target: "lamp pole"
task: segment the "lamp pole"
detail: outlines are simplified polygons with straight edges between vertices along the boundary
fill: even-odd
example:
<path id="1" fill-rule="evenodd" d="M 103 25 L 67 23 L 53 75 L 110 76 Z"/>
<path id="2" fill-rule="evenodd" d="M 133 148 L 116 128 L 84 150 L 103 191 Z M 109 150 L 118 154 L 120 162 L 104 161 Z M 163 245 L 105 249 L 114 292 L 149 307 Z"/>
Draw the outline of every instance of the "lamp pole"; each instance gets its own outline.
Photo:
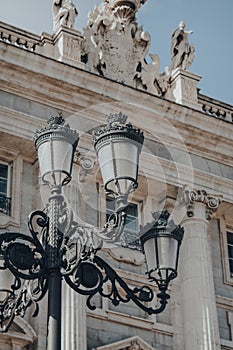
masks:
<path id="1" fill-rule="evenodd" d="M 94 146 L 98 157 L 106 192 L 111 194 L 116 200 L 116 212 L 110 215 L 103 229 L 98 229 L 86 223 L 81 223 L 75 220 L 72 210 L 67 205 L 62 194 L 62 187 L 71 181 L 73 157 L 78 141 L 78 134 L 67 125 L 61 116 L 51 117 L 48 122 L 48 126 L 35 133 L 35 142 L 38 154 L 42 182 L 50 186 L 51 192 L 47 206 L 43 211 L 37 210 L 30 214 L 28 224 L 30 235 L 16 232 L 7 232 L 0 235 L 0 270 L 9 270 L 14 277 L 14 281 L 10 287 L 0 289 L 4 296 L 0 303 L 0 332 L 7 332 L 14 320 L 15 316 L 23 316 L 29 306 L 35 305 L 34 317 L 38 315 L 38 302 L 48 293 L 47 340 L 47 350 L 61 350 L 61 307 L 62 279 L 77 293 L 87 296 L 87 306 L 93 311 L 96 307 L 93 302 L 93 298 L 97 294 L 104 298 L 108 297 L 115 306 L 132 301 L 140 308 L 149 314 L 157 314 L 162 312 L 166 307 L 169 297 L 167 291 L 170 281 L 177 276 L 177 271 L 179 251 L 184 232 L 182 228 L 170 220 L 168 211 L 163 211 L 153 214 L 154 221 L 141 229 L 141 237 L 142 249 L 146 258 L 148 278 L 156 284 L 154 288 L 146 286 L 129 287 L 110 265 L 98 255 L 104 241 L 120 244 L 124 232 L 125 216 L 125 208 L 128 204 L 128 195 L 137 188 L 138 166 L 139 158 L 144 138 L 143 133 L 126 122 L 127 117 L 121 113 L 109 115 L 108 124 L 99 128 L 94 134 Z M 157 291 L 158 304 L 154 306 L 150 305 L 154 299 L 155 287 Z M 108 287 L 108 294 L 104 293 L 106 283 Z"/>
<path id="2" fill-rule="evenodd" d="M 63 233 L 59 231 L 59 227 L 58 223 L 59 217 L 59 207 L 62 200 L 61 192 L 60 188 L 55 188 L 57 189 L 53 189 L 53 193 L 49 199 L 50 209 L 49 223 L 48 240 L 47 248 L 48 260 L 48 299 L 47 334 L 47 350 L 61 350 L 61 286 L 60 259 L 60 253 L 59 253 L 63 237 Z"/>

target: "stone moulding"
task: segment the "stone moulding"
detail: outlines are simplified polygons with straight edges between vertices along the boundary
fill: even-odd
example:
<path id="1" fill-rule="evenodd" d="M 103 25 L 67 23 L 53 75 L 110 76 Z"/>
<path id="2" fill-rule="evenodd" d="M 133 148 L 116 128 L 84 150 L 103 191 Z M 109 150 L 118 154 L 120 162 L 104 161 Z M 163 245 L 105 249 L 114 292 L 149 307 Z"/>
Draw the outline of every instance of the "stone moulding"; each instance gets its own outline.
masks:
<path id="1" fill-rule="evenodd" d="M 138 336 L 134 336 L 111 344 L 99 347 L 92 349 L 93 350 L 156 350 L 155 348 L 150 346 L 149 344 L 139 337 Z"/>

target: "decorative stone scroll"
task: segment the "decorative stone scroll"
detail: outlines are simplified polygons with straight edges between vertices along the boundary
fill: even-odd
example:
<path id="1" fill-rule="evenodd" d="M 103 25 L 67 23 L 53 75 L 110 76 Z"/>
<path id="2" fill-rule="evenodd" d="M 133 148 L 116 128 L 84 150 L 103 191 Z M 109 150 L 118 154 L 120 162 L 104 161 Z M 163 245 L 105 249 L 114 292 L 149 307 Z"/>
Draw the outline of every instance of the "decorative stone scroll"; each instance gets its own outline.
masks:
<path id="1" fill-rule="evenodd" d="M 184 190 L 184 200 L 187 206 L 187 216 L 189 217 L 193 217 L 194 215 L 194 205 L 197 201 L 206 205 L 206 220 L 210 220 L 214 212 L 218 209 L 220 202 L 220 196 L 207 194 L 208 193 L 204 190 L 198 190 L 186 188 Z"/>
<path id="2" fill-rule="evenodd" d="M 74 158 L 74 163 L 78 164 L 80 166 L 79 175 L 79 181 L 81 182 L 85 182 L 86 176 L 90 174 L 93 174 L 95 170 L 96 162 L 94 157 L 87 155 L 89 156 L 84 155 L 79 152 L 76 152 Z"/>

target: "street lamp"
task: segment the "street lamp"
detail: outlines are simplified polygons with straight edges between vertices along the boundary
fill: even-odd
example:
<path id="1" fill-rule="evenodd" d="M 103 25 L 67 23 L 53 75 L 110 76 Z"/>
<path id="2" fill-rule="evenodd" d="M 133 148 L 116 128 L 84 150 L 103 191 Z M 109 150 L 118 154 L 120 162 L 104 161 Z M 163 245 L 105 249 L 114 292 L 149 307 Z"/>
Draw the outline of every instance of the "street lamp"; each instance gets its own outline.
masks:
<path id="1" fill-rule="evenodd" d="M 183 235 L 183 228 L 175 225 L 173 221 L 169 221 L 169 213 L 165 211 L 155 213 L 153 222 L 145 226 L 141 231 L 141 241 L 147 264 L 147 271 L 149 279 L 155 282 L 159 290 L 157 298 L 161 301 L 157 307 L 146 306 L 153 301 L 154 295 L 153 290 L 147 286 L 143 286 L 132 288 L 127 285 L 111 266 L 98 255 L 104 241 L 119 243 L 124 229 L 125 219 L 124 209 L 127 205 L 128 196 L 138 185 L 137 181 L 139 157 L 143 143 L 144 137 L 142 132 L 128 123 L 125 114 L 111 114 L 108 118 L 108 124 L 94 131 L 94 145 L 98 158 L 106 193 L 111 194 L 116 200 L 116 212 L 109 216 L 108 220 L 103 229 L 98 230 L 90 225 L 74 221 L 72 210 L 67 205 L 62 194 L 62 187 L 71 181 L 72 166 L 74 153 L 78 143 L 78 134 L 67 125 L 61 116 L 51 117 L 48 121 L 48 126 L 35 133 L 35 143 L 37 150 L 42 182 L 50 186 L 51 193 L 44 211 L 36 210 L 30 214 L 28 224 L 30 235 L 14 232 L 8 232 L 0 234 L 0 269 L 4 274 L 8 269 L 13 278 L 10 288 L 5 287 L 0 290 L 0 330 L 5 333 L 10 328 L 15 316 L 23 316 L 30 305 L 35 305 L 34 317 L 38 312 L 38 302 L 48 293 L 47 350 L 59 350 L 61 346 L 61 286 L 62 278 L 74 291 L 87 296 L 87 305 L 91 310 L 95 309 L 92 299 L 98 293 L 103 297 L 109 298 L 115 306 L 121 302 L 126 303 L 131 300 L 139 307 L 150 314 L 156 314 L 162 312 L 165 308 L 169 297 L 167 290 L 169 282 L 176 277 L 179 251 Z M 108 292 L 103 286 L 108 283 Z M 117 290 L 120 285 L 121 291 Z"/>

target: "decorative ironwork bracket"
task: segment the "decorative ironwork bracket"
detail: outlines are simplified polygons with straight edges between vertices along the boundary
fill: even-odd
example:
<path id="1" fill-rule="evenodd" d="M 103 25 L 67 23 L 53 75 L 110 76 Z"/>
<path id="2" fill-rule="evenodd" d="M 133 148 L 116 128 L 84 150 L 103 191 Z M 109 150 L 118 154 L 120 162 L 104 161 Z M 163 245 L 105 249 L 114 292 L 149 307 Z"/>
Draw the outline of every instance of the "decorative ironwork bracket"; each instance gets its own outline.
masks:
<path id="1" fill-rule="evenodd" d="M 152 302 L 154 298 L 154 292 L 150 287 L 146 286 L 136 287 L 132 289 L 126 283 L 107 262 L 97 255 L 95 255 L 93 261 L 83 261 L 73 272 L 73 274 L 65 275 L 65 279 L 68 285 L 74 290 L 80 294 L 88 296 L 87 301 L 88 309 L 95 310 L 96 306 L 91 302 L 94 296 L 99 293 L 100 296 L 110 299 L 112 303 L 116 306 L 120 303 L 127 303 L 132 300 L 136 305 L 149 314 L 156 314 L 160 313 L 165 309 L 167 302 L 170 297 L 166 292 L 167 288 L 167 285 L 159 285 L 159 292 L 156 297 L 160 300 L 160 304 L 156 309 L 145 304 Z"/>

